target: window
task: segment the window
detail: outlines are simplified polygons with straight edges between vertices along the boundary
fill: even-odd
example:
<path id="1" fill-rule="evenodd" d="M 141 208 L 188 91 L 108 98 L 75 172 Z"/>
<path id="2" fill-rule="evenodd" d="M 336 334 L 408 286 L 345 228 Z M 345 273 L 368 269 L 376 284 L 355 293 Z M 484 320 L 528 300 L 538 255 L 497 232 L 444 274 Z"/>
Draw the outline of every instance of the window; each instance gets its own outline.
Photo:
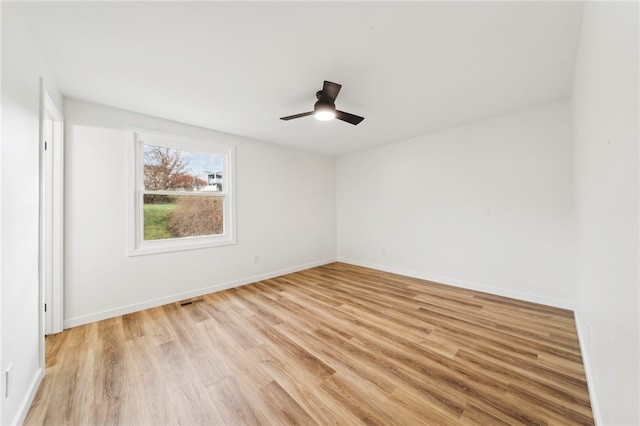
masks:
<path id="1" fill-rule="evenodd" d="M 208 142 L 160 134 L 148 131 L 132 131 L 131 135 L 129 211 L 129 255 L 138 255 L 225 245 L 235 243 L 234 220 L 233 180 L 234 151 L 232 147 Z"/>

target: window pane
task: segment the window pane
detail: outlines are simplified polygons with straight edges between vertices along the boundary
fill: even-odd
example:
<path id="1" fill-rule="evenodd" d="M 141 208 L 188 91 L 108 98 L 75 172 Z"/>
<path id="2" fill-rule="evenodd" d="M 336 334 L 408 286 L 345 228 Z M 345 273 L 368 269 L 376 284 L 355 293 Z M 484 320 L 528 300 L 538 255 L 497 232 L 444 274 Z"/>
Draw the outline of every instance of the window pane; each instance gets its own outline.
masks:
<path id="1" fill-rule="evenodd" d="M 182 191 L 219 192 L 223 190 L 223 174 L 224 156 L 208 153 L 182 150 L 166 147 L 144 144 L 144 190 Z"/>
<path id="2" fill-rule="evenodd" d="M 165 195 L 143 194 L 144 206 L 144 240 L 153 240 L 201 236 L 219 235 L 223 234 L 223 197 L 209 196 Z"/>

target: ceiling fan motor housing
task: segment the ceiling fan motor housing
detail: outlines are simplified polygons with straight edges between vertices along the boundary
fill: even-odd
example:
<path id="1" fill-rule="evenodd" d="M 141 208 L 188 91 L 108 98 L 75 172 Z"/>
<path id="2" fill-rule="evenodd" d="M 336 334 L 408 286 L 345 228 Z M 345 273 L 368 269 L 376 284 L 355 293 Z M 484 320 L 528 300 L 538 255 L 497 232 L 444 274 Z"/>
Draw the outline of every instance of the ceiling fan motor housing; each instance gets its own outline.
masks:
<path id="1" fill-rule="evenodd" d="M 325 100 L 318 100 L 314 105 L 314 111 L 325 110 L 330 110 L 335 111 L 335 103 L 333 102 L 329 102 Z"/>

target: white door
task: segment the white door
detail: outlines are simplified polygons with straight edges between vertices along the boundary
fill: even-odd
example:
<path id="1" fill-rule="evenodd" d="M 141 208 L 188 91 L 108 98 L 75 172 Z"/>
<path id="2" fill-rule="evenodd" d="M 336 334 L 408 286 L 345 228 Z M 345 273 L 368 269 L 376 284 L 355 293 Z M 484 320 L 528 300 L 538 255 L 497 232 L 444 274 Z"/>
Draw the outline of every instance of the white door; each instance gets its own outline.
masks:
<path id="1" fill-rule="evenodd" d="M 47 93 L 43 91 L 42 125 L 41 168 L 41 258 L 40 264 L 41 276 L 41 286 L 44 316 L 44 334 L 60 333 L 63 329 L 63 180 L 63 120 Z"/>
<path id="2" fill-rule="evenodd" d="M 43 260 L 42 277 L 44 282 L 45 298 L 45 334 L 52 334 L 54 329 L 53 326 L 53 313 L 54 309 L 53 300 L 53 236 L 52 232 L 53 226 L 53 163 L 54 135 L 54 125 L 52 117 L 45 108 L 44 132 L 43 175 L 43 196 L 44 200 L 43 217 L 43 236 L 42 240 Z"/>

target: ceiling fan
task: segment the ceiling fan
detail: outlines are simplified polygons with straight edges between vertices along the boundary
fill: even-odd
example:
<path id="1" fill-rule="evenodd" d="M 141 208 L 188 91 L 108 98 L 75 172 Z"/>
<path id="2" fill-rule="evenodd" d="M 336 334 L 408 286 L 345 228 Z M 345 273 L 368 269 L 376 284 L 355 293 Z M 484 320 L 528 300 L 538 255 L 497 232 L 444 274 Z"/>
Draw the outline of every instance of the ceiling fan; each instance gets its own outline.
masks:
<path id="1" fill-rule="evenodd" d="M 281 120 L 289 120 L 314 115 L 318 120 L 325 121 L 335 118 L 346 122 L 355 125 L 359 124 L 365 118 L 356 115 L 341 111 L 336 109 L 335 104 L 335 100 L 342 86 L 339 84 L 327 81 L 324 80 L 323 89 L 316 93 L 317 102 L 315 103 L 313 111 L 282 117 Z"/>

